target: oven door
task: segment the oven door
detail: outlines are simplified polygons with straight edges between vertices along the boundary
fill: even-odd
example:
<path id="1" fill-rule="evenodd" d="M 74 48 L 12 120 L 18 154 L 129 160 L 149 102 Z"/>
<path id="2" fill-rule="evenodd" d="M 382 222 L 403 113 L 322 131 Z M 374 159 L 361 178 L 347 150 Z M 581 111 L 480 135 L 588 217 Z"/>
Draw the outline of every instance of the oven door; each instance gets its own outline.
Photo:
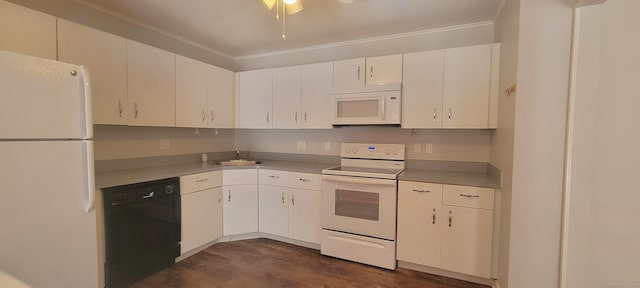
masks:
<path id="1" fill-rule="evenodd" d="M 322 175 L 322 228 L 390 240 L 395 240 L 396 230 L 396 199 L 397 183 L 395 179 L 382 179 L 358 177 L 327 175 Z"/>

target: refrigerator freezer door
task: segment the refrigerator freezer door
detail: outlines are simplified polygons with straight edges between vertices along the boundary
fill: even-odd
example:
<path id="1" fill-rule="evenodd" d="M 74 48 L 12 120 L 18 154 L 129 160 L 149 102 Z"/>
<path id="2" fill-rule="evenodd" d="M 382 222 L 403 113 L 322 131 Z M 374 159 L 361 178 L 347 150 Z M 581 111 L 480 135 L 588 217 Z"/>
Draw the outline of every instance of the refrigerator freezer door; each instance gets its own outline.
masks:
<path id="1" fill-rule="evenodd" d="M 99 287 L 99 272 L 96 223 L 96 211 L 86 212 L 87 204 L 90 200 L 88 192 L 95 192 L 87 173 L 88 158 L 86 154 L 93 141 L 0 141 L 0 181 L 3 185 L 0 202 L 0 269 L 34 287 Z"/>
<path id="2" fill-rule="evenodd" d="M 0 51 L 0 140 L 5 139 L 92 139 L 92 125 L 88 79 L 83 67 L 5 51 Z"/>

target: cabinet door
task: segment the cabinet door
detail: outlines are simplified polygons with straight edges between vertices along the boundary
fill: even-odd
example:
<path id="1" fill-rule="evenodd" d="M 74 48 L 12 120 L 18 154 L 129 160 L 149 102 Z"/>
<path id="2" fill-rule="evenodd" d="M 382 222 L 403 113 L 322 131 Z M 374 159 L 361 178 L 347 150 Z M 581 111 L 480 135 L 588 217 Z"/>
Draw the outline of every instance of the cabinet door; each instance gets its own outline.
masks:
<path id="1" fill-rule="evenodd" d="M 365 58 L 357 58 L 353 59 L 338 61 L 334 61 L 333 86 L 334 90 L 341 91 L 348 91 L 361 89 L 365 84 Z"/>
<path id="2" fill-rule="evenodd" d="M 176 54 L 176 127 L 187 127 L 206 128 L 208 125 L 207 118 L 207 83 L 206 70 L 207 64 Z"/>
<path id="3" fill-rule="evenodd" d="M 91 76 L 93 115 L 93 124 L 125 125 L 128 123 L 127 94 L 127 60 L 126 39 L 58 18 L 58 56 L 60 61 L 86 66 Z"/>
<path id="4" fill-rule="evenodd" d="M 208 109 L 209 113 L 208 117 L 209 121 L 208 127 L 213 128 L 234 128 L 234 101 L 233 97 L 234 93 L 234 72 L 211 65 L 207 65 L 206 69 L 207 81 Z"/>
<path id="5" fill-rule="evenodd" d="M 282 129 L 292 129 L 299 128 L 302 118 L 299 111 L 300 109 L 300 66 L 291 66 L 289 67 L 277 68 L 273 69 L 273 128 Z"/>
<path id="6" fill-rule="evenodd" d="M 2 35 L 2 41 L 0 41 L 0 50 L 5 50 L 33 56 L 55 60 L 57 59 L 56 38 L 56 18 L 52 16 L 14 4 L 4 1 L 0 1 L 0 35 Z"/>
<path id="7" fill-rule="evenodd" d="M 440 128 L 442 125 L 442 107 L 444 64 L 444 50 L 429 51 L 404 54 L 403 60 L 402 99 L 403 110 L 402 111 L 402 128 Z"/>
<path id="8" fill-rule="evenodd" d="M 490 210 L 443 205 L 446 220 L 442 226 L 442 247 L 441 268 L 447 270 L 480 277 L 489 278 L 491 269 L 492 235 L 493 211 Z"/>
<path id="9" fill-rule="evenodd" d="M 443 128 L 487 128 L 489 119 L 489 110 L 491 75 L 491 45 L 473 46 L 449 49 L 445 49 L 444 74 L 443 109 L 445 119 L 442 124 Z"/>
<path id="10" fill-rule="evenodd" d="M 396 55 L 390 55 L 375 57 L 370 57 L 366 58 L 366 85 L 379 85 L 393 83 L 402 83 L 402 66 L 403 62 L 401 53 Z"/>
<path id="11" fill-rule="evenodd" d="M 327 129 L 332 128 L 331 121 L 330 96 L 331 90 L 333 86 L 333 62 L 321 63 L 305 65 L 301 66 L 301 81 L 300 87 L 301 93 L 300 101 L 301 107 L 300 111 L 301 115 L 301 128 L 306 129 Z"/>
<path id="12" fill-rule="evenodd" d="M 232 235 L 256 232 L 258 231 L 258 202 L 257 185 L 237 185 L 235 186 L 223 186 L 224 195 L 223 196 L 224 205 L 223 209 L 224 213 L 224 226 L 223 224 L 224 235 Z"/>
<path id="13" fill-rule="evenodd" d="M 129 124 L 133 126 L 158 126 L 171 127 L 175 126 L 175 54 L 133 41 L 127 40 L 127 49 L 129 120 Z"/>
<path id="14" fill-rule="evenodd" d="M 287 237 L 289 236 L 288 221 L 289 217 L 288 213 L 289 203 L 289 195 L 287 192 L 287 188 L 282 186 L 259 185 L 259 231 L 262 232 Z"/>
<path id="15" fill-rule="evenodd" d="M 313 190 L 308 190 L 289 188 L 290 195 L 289 220 L 289 237 L 293 239 L 304 241 L 317 244 L 320 244 L 321 224 L 321 191 Z"/>
<path id="16" fill-rule="evenodd" d="M 221 202 L 221 194 L 222 188 L 219 187 L 181 195 L 181 227 L 182 231 L 181 250 L 181 254 L 196 248 L 216 239 L 221 236 L 222 219 L 222 215 L 218 214 L 223 210 L 219 209 Z"/>
<path id="17" fill-rule="evenodd" d="M 262 70 L 257 70 L 238 72 L 238 105 L 237 110 L 238 128 L 248 128 L 252 129 L 259 128 L 271 128 L 273 120 L 272 109 L 272 69 L 264 69 Z"/>

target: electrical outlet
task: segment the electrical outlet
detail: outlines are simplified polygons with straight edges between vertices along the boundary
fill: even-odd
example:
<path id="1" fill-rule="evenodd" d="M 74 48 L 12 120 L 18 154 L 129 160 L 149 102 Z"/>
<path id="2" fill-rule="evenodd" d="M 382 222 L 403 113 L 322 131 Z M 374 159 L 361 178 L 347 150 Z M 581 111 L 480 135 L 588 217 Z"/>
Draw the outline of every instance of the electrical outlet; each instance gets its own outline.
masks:
<path id="1" fill-rule="evenodd" d="M 425 148 L 425 152 L 426 154 L 430 154 L 433 153 L 433 144 L 431 143 L 426 143 Z"/>
<path id="2" fill-rule="evenodd" d="M 159 144 L 159 149 L 164 150 L 169 149 L 170 147 L 170 139 L 160 139 Z"/>
<path id="3" fill-rule="evenodd" d="M 330 151 L 331 149 L 331 142 L 329 141 L 324 141 L 324 148 L 326 151 Z"/>
<path id="4" fill-rule="evenodd" d="M 412 146 L 414 147 L 413 150 L 414 153 L 420 153 L 421 149 L 420 145 L 421 146 L 419 143 L 416 143 Z"/>
<path id="5" fill-rule="evenodd" d="M 305 150 L 306 148 L 306 141 L 302 140 L 298 140 L 297 143 L 297 149 L 300 150 Z"/>

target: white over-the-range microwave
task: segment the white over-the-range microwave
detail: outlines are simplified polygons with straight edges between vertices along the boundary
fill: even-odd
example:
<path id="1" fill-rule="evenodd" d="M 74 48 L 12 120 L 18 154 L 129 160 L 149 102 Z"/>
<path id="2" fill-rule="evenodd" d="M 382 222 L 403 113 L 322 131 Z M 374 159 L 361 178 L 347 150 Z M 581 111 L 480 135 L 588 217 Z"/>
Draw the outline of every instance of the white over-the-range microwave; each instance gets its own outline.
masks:
<path id="1" fill-rule="evenodd" d="M 334 91 L 331 96 L 332 120 L 333 125 L 401 125 L 401 84 L 387 84 L 383 85 L 368 86 L 358 91 Z"/>

